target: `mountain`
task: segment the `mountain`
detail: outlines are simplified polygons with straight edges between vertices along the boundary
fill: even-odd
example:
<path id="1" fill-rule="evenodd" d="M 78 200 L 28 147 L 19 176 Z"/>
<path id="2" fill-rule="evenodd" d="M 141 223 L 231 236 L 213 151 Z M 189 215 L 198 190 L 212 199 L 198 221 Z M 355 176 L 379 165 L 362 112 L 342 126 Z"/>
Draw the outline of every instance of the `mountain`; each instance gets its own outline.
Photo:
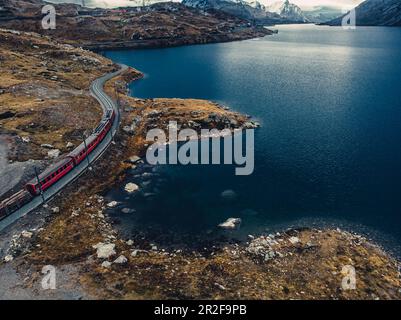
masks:
<path id="1" fill-rule="evenodd" d="M 343 15 L 343 13 L 340 9 L 336 7 L 324 6 L 317 6 L 310 10 L 306 11 L 304 10 L 303 12 L 306 18 L 310 21 L 316 23 L 321 23 L 329 21 L 339 17 Z"/>
<path id="2" fill-rule="evenodd" d="M 266 10 L 270 12 L 279 14 L 281 17 L 290 21 L 297 22 L 309 22 L 308 18 L 305 15 L 301 9 L 301 8 L 296 5 L 289 2 L 289 0 L 284 0 L 286 1 L 279 1 L 267 6 Z"/>
<path id="3" fill-rule="evenodd" d="M 241 18 L 265 23 L 269 23 L 282 20 L 277 14 L 273 14 L 266 11 L 264 6 L 260 3 L 258 1 L 254 1 L 249 3 L 245 1 L 241 0 L 183 0 L 182 3 L 189 7 L 200 9 L 206 11 L 215 10 L 222 11 L 231 15 Z"/>
<path id="4" fill-rule="evenodd" d="M 187 44 L 208 43 L 241 40 L 264 36 L 273 33 L 264 27 L 251 25 L 249 21 L 218 11 L 207 13 L 186 6 L 180 3 L 165 2 L 139 8 L 127 7 L 115 9 L 88 8 L 75 4 L 56 4 L 57 20 L 57 29 L 49 30 L 43 29 L 41 23 L 43 17 L 41 10 L 45 3 L 40 0 L 0 0 L 0 28 L 34 32 L 49 36 L 66 43 L 93 49 L 122 48 L 141 48 L 174 46 Z"/>
<path id="5" fill-rule="evenodd" d="M 357 7 L 355 8 L 356 12 L 356 26 L 401 26 L 401 0 L 366 0 Z M 345 15 L 337 18 L 325 23 L 325 24 L 334 26 L 338 26 L 342 24 L 342 20 Z"/>

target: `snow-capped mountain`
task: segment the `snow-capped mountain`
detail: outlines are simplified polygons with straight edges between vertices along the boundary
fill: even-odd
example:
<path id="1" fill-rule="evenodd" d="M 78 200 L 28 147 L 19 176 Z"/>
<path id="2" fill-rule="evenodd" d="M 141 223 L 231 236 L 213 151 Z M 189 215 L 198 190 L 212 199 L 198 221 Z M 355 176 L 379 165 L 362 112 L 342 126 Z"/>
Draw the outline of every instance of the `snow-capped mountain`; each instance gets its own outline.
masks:
<path id="1" fill-rule="evenodd" d="M 209 9 L 219 10 L 232 15 L 245 19 L 257 21 L 267 21 L 275 17 L 280 18 L 266 11 L 264 6 L 257 1 L 248 2 L 243 0 L 183 0 L 182 3 L 187 6 L 204 10 L 211 10 Z"/>
<path id="2" fill-rule="evenodd" d="M 280 1 L 269 4 L 271 1 L 261 0 L 263 3 L 256 0 L 183 0 L 182 3 L 188 6 L 205 10 L 211 9 L 220 10 L 225 12 L 242 18 L 261 22 L 277 24 L 286 23 L 304 23 L 309 21 L 300 8 L 294 4 L 290 3 L 288 0 Z"/>
<path id="3" fill-rule="evenodd" d="M 305 15 L 301 9 L 301 8 L 294 4 L 289 2 L 289 0 L 284 0 L 286 1 L 279 1 L 271 4 L 266 7 L 266 10 L 270 12 L 279 14 L 281 17 L 295 22 L 309 22 L 308 18 Z"/>
<path id="4" fill-rule="evenodd" d="M 401 0 L 366 0 L 357 7 L 355 8 L 356 14 L 356 25 L 361 26 L 401 26 Z M 325 24 L 332 25 L 341 25 L 343 18 L 343 16 L 330 21 Z"/>
<path id="5" fill-rule="evenodd" d="M 257 1 L 251 1 L 246 3 L 248 4 L 248 5 L 256 9 L 260 9 L 261 10 L 266 11 L 266 7 L 261 3 Z"/>

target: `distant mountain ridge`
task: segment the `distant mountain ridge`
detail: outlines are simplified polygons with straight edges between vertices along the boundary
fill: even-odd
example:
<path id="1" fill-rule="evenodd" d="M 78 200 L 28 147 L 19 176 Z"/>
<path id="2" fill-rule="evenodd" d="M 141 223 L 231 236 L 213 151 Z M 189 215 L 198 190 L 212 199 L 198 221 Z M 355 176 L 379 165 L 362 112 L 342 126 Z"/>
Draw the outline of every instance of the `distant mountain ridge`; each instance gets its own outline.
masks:
<path id="1" fill-rule="evenodd" d="M 305 11 L 305 9 L 303 12 L 307 19 L 312 22 L 317 23 L 323 23 L 337 18 L 343 15 L 343 13 L 340 9 L 336 7 L 326 6 L 317 6 L 309 10 Z"/>
<path id="2" fill-rule="evenodd" d="M 355 8 L 356 16 L 356 26 L 401 26 L 401 0 L 366 0 Z M 325 23 L 325 24 L 333 26 L 337 26 L 341 25 L 344 15 L 338 18 L 337 18 Z"/>
<path id="3" fill-rule="evenodd" d="M 282 18 L 292 21 L 307 22 L 309 22 L 309 20 L 305 15 L 299 6 L 289 2 L 289 0 L 284 0 L 286 1 L 279 1 L 272 4 L 266 7 L 266 10 L 270 12 L 279 14 Z"/>
<path id="4" fill-rule="evenodd" d="M 333 19 L 342 15 L 342 12 L 329 7 L 316 7 L 314 10 L 304 11 L 298 6 L 292 3 L 288 0 L 230 0 L 182 0 L 183 4 L 189 7 L 197 8 L 203 10 L 217 10 L 222 11 L 231 15 L 263 24 L 300 23 L 322 23 Z M 61 3 L 66 2 L 81 5 L 92 8 L 99 7 L 103 8 L 130 7 L 137 7 L 146 6 L 162 2 L 168 2 L 168 0 L 117 0 L 112 3 L 101 0 L 46 0 L 52 3 Z"/>
<path id="5" fill-rule="evenodd" d="M 186 6 L 203 10 L 218 10 L 232 15 L 238 17 L 249 20 L 256 20 L 265 22 L 272 21 L 277 21 L 281 20 L 279 15 L 273 14 L 266 11 L 264 6 L 257 1 L 254 1 L 250 3 L 242 0 L 183 0 L 182 3 Z"/>
<path id="6" fill-rule="evenodd" d="M 261 23 L 270 23 L 274 24 L 291 23 L 304 23 L 309 21 L 298 6 L 291 3 L 287 0 L 275 3 L 274 6 L 275 11 L 269 10 L 269 6 L 266 6 L 258 1 L 230 0 L 183 0 L 182 3 L 187 6 L 205 10 L 219 10 L 232 15 L 249 20 L 252 20 Z"/>

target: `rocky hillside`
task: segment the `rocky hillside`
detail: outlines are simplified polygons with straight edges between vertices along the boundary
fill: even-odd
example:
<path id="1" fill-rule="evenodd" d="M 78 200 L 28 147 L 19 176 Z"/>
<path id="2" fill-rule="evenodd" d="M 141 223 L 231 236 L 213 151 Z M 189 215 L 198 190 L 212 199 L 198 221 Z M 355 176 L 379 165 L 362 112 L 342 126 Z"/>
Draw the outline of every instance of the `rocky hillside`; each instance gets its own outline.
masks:
<path id="1" fill-rule="evenodd" d="M 102 111 L 98 103 L 89 94 L 90 83 L 97 77 L 113 69 L 112 61 L 91 52 L 56 42 L 46 37 L 36 34 L 0 29 L 0 175 L 0 197 L 11 189 L 18 188 L 29 179 L 33 177 L 33 166 L 40 167 L 50 162 L 59 155 L 66 153 L 82 142 L 82 134 L 88 135 L 101 118 Z"/>
<path id="2" fill-rule="evenodd" d="M 246 39 L 263 36 L 271 33 L 267 29 L 250 26 L 246 20 L 220 12 L 210 12 L 206 15 L 196 8 L 189 8 L 179 3 L 160 3 L 144 7 L 129 7 L 117 9 L 84 8 L 75 4 L 56 4 L 57 17 L 55 30 L 44 30 L 41 25 L 42 16 L 41 9 L 44 3 L 39 0 L 3 0 L 3 16 L 0 20 L 0 27 L 10 29 L 35 32 L 53 37 L 64 42 L 89 48 L 121 48 L 128 47 L 132 48 L 157 47 L 202 43 L 230 41 Z"/>
<path id="3" fill-rule="evenodd" d="M 401 0 L 366 0 L 356 8 L 356 24 L 359 26 L 401 26 Z M 343 16 L 338 18 L 330 21 L 325 24 L 335 26 L 339 26 L 342 22 Z"/>

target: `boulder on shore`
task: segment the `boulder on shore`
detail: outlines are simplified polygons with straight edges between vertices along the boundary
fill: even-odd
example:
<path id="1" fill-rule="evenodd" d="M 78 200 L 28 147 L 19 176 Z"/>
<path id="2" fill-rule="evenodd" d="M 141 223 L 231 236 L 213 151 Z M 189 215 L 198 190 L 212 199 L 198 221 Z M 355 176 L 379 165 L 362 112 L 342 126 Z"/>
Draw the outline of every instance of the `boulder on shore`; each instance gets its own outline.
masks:
<path id="1" fill-rule="evenodd" d="M 112 256 L 116 254 L 115 248 L 115 244 L 111 243 L 99 243 L 93 247 L 96 249 L 97 249 L 97 257 L 100 259 L 107 259 Z"/>
<path id="2" fill-rule="evenodd" d="M 47 153 L 48 157 L 51 158 L 55 158 L 59 157 L 59 156 L 61 152 L 59 149 L 51 149 L 53 150 L 49 150 Z"/>
<path id="3" fill-rule="evenodd" d="M 132 156 L 127 160 L 125 162 L 133 164 L 135 164 L 141 160 L 142 159 L 138 156 L 134 155 L 135 156 Z"/>
<path id="4" fill-rule="evenodd" d="M 4 257 L 4 261 L 6 262 L 10 262 L 14 260 L 12 259 L 14 259 L 12 255 L 7 255 Z"/>
<path id="5" fill-rule="evenodd" d="M 117 259 L 115 259 L 113 263 L 118 264 L 123 264 L 127 262 L 128 260 L 124 255 L 120 255 Z"/>

